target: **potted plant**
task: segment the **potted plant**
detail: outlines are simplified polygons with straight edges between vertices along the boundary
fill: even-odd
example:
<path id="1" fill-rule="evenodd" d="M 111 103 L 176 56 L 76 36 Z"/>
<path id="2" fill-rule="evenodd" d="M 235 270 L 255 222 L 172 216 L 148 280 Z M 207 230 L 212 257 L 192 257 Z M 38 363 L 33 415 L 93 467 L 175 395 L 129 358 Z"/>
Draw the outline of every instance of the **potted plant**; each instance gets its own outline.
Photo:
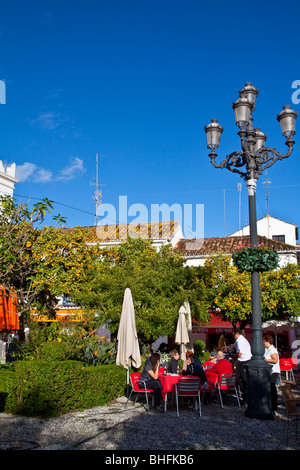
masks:
<path id="1" fill-rule="evenodd" d="M 250 245 L 246 246 L 242 245 L 236 248 L 232 256 L 233 263 L 237 268 L 239 272 L 247 271 L 250 272 L 256 271 L 261 272 L 269 271 L 277 269 L 279 266 L 279 258 L 278 253 L 274 250 L 268 249 L 263 246 L 263 244 L 259 244 L 258 246 L 254 246 Z"/>

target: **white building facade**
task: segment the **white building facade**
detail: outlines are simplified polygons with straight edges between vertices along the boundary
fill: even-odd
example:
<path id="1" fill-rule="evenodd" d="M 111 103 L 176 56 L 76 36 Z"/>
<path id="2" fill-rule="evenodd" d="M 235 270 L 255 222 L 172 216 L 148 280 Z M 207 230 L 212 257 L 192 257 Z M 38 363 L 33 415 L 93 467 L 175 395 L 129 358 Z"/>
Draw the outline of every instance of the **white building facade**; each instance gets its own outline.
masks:
<path id="1" fill-rule="evenodd" d="M 294 224 L 289 223 L 268 215 L 269 216 L 257 220 L 257 234 L 270 239 L 279 241 L 287 244 L 296 246 L 298 237 L 298 227 Z M 249 224 L 238 231 L 229 236 L 243 236 L 250 234 Z"/>
<path id="2" fill-rule="evenodd" d="M 14 190 L 14 186 L 18 181 L 15 177 L 16 168 L 16 164 L 14 163 L 13 163 L 5 169 L 2 161 L 0 159 L 0 196 L 4 196 L 7 195 L 12 197 L 13 195 Z"/>

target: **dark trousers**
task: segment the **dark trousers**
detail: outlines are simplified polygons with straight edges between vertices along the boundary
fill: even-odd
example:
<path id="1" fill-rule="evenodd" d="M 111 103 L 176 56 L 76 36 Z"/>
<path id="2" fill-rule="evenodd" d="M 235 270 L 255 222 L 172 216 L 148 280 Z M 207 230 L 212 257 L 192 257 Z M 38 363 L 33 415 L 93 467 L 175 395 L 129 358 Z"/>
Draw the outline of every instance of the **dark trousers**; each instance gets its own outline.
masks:
<path id="1" fill-rule="evenodd" d="M 278 373 L 272 373 L 271 376 L 271 398 L 272 410 L 277 410 L 278 406 L 278 397 L 276 383 L 277 385 L 277 379 L 279 378 L 280 374 Z"/>
<path id="2" fill-rule="evenodd" d="M 147 380 L 146 385 L 147 388 L 155 390 L 154 391 L 154 405 L 155 407 L 160 405 L 161 398 L 162 392 L 162 387 L 161 383 L 159 379 L 149 379 L 151 380 Z"/>
<path id="3" fill-rule="evenodd" d="M 235 363 L 236 370 L 235 371 L 237 379 L 238 384 L 239 383 L 242 395 L 242 400 L 243 398 L 244 403 L 246 403 L 247 397 L 247 378 L 245 369 L 242 361 L 237 360 Z"/>

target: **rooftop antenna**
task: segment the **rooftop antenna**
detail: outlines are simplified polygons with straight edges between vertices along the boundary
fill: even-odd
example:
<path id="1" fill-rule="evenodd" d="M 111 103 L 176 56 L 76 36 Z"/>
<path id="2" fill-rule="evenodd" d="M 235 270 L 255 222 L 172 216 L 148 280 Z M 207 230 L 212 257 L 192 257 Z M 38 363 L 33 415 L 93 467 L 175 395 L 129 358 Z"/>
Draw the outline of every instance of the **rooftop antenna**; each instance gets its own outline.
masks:
<path id="1" fill-rule="evenodd" d="M 271 181 L 268 181 L 267 175 L 267 171 L 265 171 L 266 181 L 265 181 L 262 183 L 266 185 L 266 197 L 267 215 L 267 222 L 268 234 L 268 238 L 270 238 L 269 235 L 269 197 L 268 184 L 271 184 Z"/>
<path id="2" fill-rule="evenodd" d="M 226 238 L 226 210 L 225 195 L 225 189 L 223 189 L 223 197 L 224 213 L 224 235 Z"/>
<path id="3" fill-rule="evenodd" d="M 242 183 L 237 183 L 237 190 L 239 193 L 239 231 L 241 228 L 241 197 L 242 187 Z"/>
<path id="4" fill-rule="evenodd" d="M 96 176 L 95 183 L 91 183 L 94 184 L 95 184 L 96 187 L 94 196 L 93 197 L 93 198 L 95 202 L 95 226 L 99 225 L 98 224 L 98 206 L 102 204 L 102 191 L 103 190 L 99 191 L 99 179 L 98 175 L 99 171 L 98 168 L 99 164 L 98 166 L 99 155 L 101 157 L 105 157 L 102 155 L 100 155 L 97 152 L 96 157 Z"/>

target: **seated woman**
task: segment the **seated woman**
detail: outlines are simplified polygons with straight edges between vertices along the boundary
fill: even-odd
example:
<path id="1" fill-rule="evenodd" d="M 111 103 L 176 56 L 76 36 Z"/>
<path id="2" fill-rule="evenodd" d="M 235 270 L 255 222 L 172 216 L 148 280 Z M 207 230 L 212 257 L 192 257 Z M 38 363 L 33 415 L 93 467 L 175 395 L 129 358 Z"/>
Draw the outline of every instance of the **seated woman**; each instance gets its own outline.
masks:
<path id="1" fill-rule="evenodd" d="M 205 372 L 199 359 L 193 354 L 191 354 L 187 359 L 187 367 L 185 375 L 191 375 L 199 377 L 202 389 L 208 388 L 208 384 Z"/>
<path id="2" fill-rule="evenodd" d="M 182 369 L 182 373 L 185 374 L 186 374 L 187 366 L 188 365 L 187 360 L 189 356 L 193 354 L 193 351 L 188 350 L 186 353 L 186 358 L 183 363 Z"/>
<path id="3" fill-rule="evenodd" d="M 168 373 L 175 374 L 177 373 L 177 367 L 179 358 L 179 354 L 177 350 L 175 349 L 170 352 L 171 360 L 168 364 L 167 368 L 168 372 Z"/>
<path id="4" fill-rule="evenodd" d="M 147 388 L 154 390 L 154 408 L 158 411 L 163 411 L 163 408 L 160 407 L 160 404 L 162 392 L 162 386 L 160 381 L 158 378 L 159 369 L 160 365 L 160 355 L 157 353 L 153 353 L 146 361 L 144 369 L 140 377 L 140 380 L 145 382 Z"/>

